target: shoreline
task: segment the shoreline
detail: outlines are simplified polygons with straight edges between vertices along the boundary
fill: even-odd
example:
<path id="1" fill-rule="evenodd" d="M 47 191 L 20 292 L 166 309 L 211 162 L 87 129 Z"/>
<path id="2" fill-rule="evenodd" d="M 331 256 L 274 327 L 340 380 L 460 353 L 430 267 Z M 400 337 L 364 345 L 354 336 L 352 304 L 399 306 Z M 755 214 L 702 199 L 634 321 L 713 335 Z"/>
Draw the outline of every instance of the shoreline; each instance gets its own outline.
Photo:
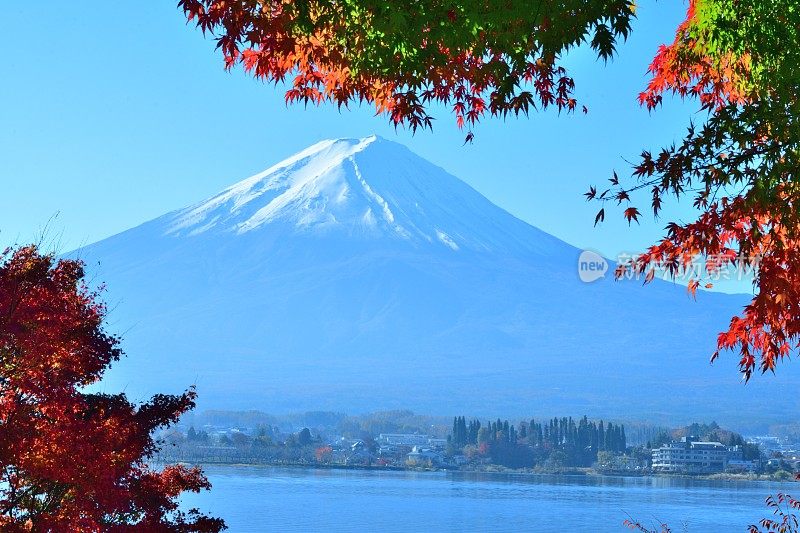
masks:
<path id="1" fill-rule="evenodd" d="M 270 463 L 264 462 L 256 463 L 234 462 L 200 462 L 196 463 L 178 460 L 174 462 L 157 461 L 153 463 L 158 465 L 177 464 L 197 465 L 202 468 L 211 467 L 264 467 L 315 470 L 337 470 L 391 472 L 431 473 L 440 472 L 454 474 L 479 474 L 525 476 L 534 477 L 555 476 L 588 477 L 641 478 L 682 479 L 709 481 L 739 482 L 743 481 L 760 482 L 779 482 L 794 483 L 794 479 L 779 479 L 761 474 L 743 474 L 721 473 L 697 475 L 683 474 L 643 473 L 635 473 L 616 471 L 602 472 L 586 467 L 571 467 L 556 471 L 539 471 L 531 469 L 507 469 L 502 467 L 482 468 L 448 468 L 444 467 L 418 468 L 403 466 L 381 465 L 356 465 L 288 462 L 284 463 Z"/>

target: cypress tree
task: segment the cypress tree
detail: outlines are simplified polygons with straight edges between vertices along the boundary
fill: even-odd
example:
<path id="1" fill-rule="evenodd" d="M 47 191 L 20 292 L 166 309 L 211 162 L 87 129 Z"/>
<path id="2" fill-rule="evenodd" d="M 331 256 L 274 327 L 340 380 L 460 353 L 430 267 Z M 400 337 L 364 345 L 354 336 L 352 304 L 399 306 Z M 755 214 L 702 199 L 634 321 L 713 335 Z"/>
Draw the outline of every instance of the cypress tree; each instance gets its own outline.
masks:
<path id="1" fill-rule="evenodd" d="M 601 419 L 598 426 L 598 450 L 605 450 L 605 435 L 604 424 Z"/>

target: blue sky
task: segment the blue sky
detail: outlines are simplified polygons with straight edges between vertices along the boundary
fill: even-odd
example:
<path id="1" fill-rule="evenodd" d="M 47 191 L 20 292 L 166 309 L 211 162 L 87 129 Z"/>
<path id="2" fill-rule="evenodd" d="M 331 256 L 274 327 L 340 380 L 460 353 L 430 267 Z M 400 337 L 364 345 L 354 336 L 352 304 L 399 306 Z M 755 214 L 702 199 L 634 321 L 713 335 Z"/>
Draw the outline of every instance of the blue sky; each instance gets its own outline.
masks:
<path id="1" fill-rule="evenodd" d="M 647 81 L 646 69 L 659 44 L 670 41 L 685 12 L 685 2 L 641 1 L 632 37 L 607 66 L 588 49 L 578 49 L 567 58 L 581 102 L 589 107 L 589 114 L 559 115 L 554 111 L 533 114 L 529 119 L 487 120 L 476 128 L 476 141 L 467 147 L 448 110 L 437 108 L 434 133 L 397 130 L 367 107 L 338 112 L 335 108 L 285 107 L 282 88 L 256 81 L 239 71 L 225 72 L 213 42 L 188 25 L 173 1 L 126 3 L 86 1 L 79 3 L 53 1 L 18 3 L 4 9 L 4 60 L 0 65 L 0 172 L 4 193 L 0 198 L 0 245 L 37 239 L 45 225 L 64 251 L 108 236 L 208 196 L 321 139 L 378 135 L 406 144 L 417 153 L 452 172 L 509 212 L 579 247 L 595 249 L 612 258 L 621 252 L 636 252 L 661 235 L 666 219 L 629 228 L 618 212 L 608 212 L 606 224 L 594 229 L 593 218 L 599 206 L 587 204 L 582 196 L 590 184 L 601 184 L 615 169 L 623 175 L 642 148 L 656 149 L 679 138 L 697 105 L 671 101 L 654 115 L 639 107 L 635 98 Z M 665 218 L 690 219 L 691 211 L 686 205 L 667 210 Z"/>

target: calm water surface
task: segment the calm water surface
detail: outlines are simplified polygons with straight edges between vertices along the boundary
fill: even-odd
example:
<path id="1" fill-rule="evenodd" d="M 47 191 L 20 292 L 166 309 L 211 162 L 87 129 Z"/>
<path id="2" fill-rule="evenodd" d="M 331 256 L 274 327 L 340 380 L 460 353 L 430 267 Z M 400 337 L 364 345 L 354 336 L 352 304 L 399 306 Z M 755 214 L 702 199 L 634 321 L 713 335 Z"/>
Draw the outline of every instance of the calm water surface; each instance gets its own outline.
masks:
<path id="1" fill-rule="evenodd" d="M 789 483 L 703 481 L 672 478 L 638 478 L 563 476 L 534 476 L 495 474 L 353 471 L 266 467 L 210 466 L 205 469 L 214 487 L 211 493 L 186 496 L 183 501 L 187 507 L 196 507 L 226 520 L 232 532 L 305 531 L 414 532 L 445 531 L 573 531 L 612 532 L 629 531 L 621 525 L 628 513 L 651 523 L 661 520 L 671 523 L 674 532 L 746 532 L 746 526 L 767 515 L 763 502 L 767 494 L 781 490 L 790 492 L 800 486 Z"/>

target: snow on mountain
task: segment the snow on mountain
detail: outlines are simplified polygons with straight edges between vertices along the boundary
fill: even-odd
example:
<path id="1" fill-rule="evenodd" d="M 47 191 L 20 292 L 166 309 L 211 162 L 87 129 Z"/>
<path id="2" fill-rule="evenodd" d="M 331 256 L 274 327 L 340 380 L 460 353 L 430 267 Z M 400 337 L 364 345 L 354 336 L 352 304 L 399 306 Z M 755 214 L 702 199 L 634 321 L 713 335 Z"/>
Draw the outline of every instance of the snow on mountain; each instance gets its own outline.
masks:
<path id="1" fill-rule="evenodd" d="M 271 226 L 291 233 L 312 234 L 341 233 L 353 238 L 371 239 L 388 238 L 417 247 L 429 245 L 440 246 L 456 251 L 465 248 L 473 251 L 514 253 L 525 250 L 531 251 L 534 244 L 525 236 L 530 227 L 499 209 L 461 181 L 415 155 L 404 147 L 375 136 L 362 139 L 346 139 L 322 141 L 256 175 L 242 181 L 201 203 L 172 214 L 165 226 L 167 235 L 189 237 L 211 232 L 241 235 Z M 539 244 L 558 248 L 556 240 L 543 235 Z"/>
<path id="2" fill-rule="evenodd" d="M 201 406 L 281 411 L 306 409 L 365 410 L 402 407 L 440 414 L 469 413 L 484 415 L 578 414 L 626 416 L 677 421 L 713 417 L 720 421 L 753 420 L 767 411 L 776 421 L 797 412 L 797 400 L 774 405 L 771 398 L 797 384 L 797 373 L 787 364 L 776 377 L 758 378 L 746 387 L 740 383 L 732 356 L 711 366 L 707 362 L 717 334 L 746 301 L 743 297 L 704 293 L 697 303 L 687 298 L 684 288 L 661 282 L 648 287 L 605 279 L 586 285 L 577 276 L 578 250 L 507 213 L 461 181 L 397 143 L 370 137 L 321 142 L 197 204 L 171 213 L 75 252 L 108 284 L 114 330 L 124 333 L 127 357 L 114 368 L 102 386 L 140 397 L 197 383 Z"/>

